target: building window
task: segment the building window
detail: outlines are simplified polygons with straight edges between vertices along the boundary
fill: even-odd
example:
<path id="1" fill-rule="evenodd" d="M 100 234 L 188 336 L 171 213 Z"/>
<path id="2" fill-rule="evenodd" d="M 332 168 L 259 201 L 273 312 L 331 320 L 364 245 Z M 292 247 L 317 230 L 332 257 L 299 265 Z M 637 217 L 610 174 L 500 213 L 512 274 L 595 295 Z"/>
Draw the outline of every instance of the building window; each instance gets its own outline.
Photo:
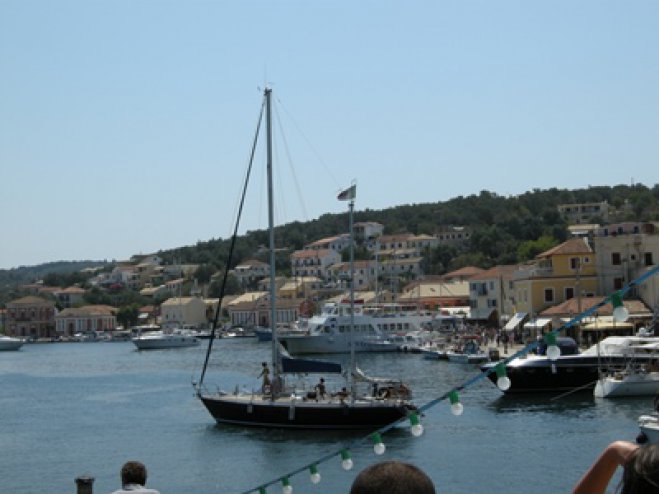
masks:
<path id="1" fill-rule="evenodd" d="M 653 265 L 653 259 L 652 252 L 647 252 L 645 253 L 644 254 L 644 263 L 646 266 Z"/>
<path id="2" fill-rule="evenodd" d="M 621 257 L 620 253 L 616 252 L 612 252 L 611 255 L 611 264 L 614 265 L 621 265 Z"/>
<path id="3" fill-rule="evenodd" d="M 568 287 L 566 288 L 565 289 L 565 300 L 571 299 L 574 298 L 574 288 L 572 287 Z"/>
<path id="4" fill-rule="evenodd" d="M 554 300 L 554 291 L 552 288 L 548 288 L 544 290 L 544 301 L 547 302 L 553 302 Z"/>
<path id="5" fill-rule="evenodd" d="M 623 279 L 621 278 L 614 278 L 614 290 L 618 290 L 623 288 Z"/>
<path id="6" fill-rule="evenodd" d="M 580 259 L 577 257 L 572 257 L 574 258 L 570 258 L 570 266 L 572 270 L 578 270 L 580 266 Z"/>

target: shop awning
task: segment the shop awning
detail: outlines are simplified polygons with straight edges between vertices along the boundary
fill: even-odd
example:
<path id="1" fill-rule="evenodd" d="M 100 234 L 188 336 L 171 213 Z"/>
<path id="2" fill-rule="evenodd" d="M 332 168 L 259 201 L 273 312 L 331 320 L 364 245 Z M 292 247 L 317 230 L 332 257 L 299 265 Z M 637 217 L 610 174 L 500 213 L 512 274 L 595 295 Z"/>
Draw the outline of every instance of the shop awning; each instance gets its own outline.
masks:
<path id="1" fill-rule="evenodd" d="M 508 331 L 512 330 L 519 325 L 522 321 L 527 315 L 528 314 L 523 312 L 519 312 L 514 314 L 512 318 L 508 321 L 504 327 L 504 329 Z"/>
<path id="2" fill-rule="evenodd" d="M 524 324 L 524 327 L 530 329 L 539 329 L 543 328 L 549 324 L 552 320 L 551 318 L 536 318 L 535 320 L 531 321 L 528 322 Z"/>

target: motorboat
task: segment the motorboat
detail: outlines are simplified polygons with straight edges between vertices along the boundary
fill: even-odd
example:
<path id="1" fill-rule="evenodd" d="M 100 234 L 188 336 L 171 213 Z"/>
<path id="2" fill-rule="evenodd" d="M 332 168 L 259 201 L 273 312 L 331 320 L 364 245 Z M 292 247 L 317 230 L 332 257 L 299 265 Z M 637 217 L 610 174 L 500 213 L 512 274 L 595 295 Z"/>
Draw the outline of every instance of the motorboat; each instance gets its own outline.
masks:
<path id="1" fill-rule="evenodd" d="M 624 371 L 612 372 L 599 378 L 595 386 L 593 394 L 598 398 L 614 398 L 632 396 L 654 396 L 659 390 L 659 372 L 646 372 L 633 370 L 631 371 Z"/>
<path id="2" fill-rule="evenodd" d="M 636 440 L 639 444 L 649 443 L 652 444 L 659 444 L 659 414 L 655 412 L 653 413 L 641 415 L 638 419 L 638 424 L 640 432 Z"/>
<path id="3" fill-rule="evenodd" d="M 545 355 L 547 346 L 544 342 L 539 345 L 537 354 L 530 354 L 510 360 L 506 365 L 506 374 L 512 384 L 504 393 L 509 394 L 534 392 L 557 393 L 580 390 L 584 390 L 592 392 L 602 372 L 624 369 L 626 365 L 632 358 L 639 364 L 649 363 L 653 357 L 647 353 L 639 353 L 634 347 L 639 345 L 659 342 L 659 337 L 621 336 L 611 336 L 604 339 L 580 353 L 576 343 L 572 338 L 564 337 L 557 338 L 557 346 L 561 349 L 560 356 L 555 360 L 551 360 Z M 496 384 L 497 376 L 493 368 L 497 365 L 496 361 L 481 365 L 481 370 L 488 373 L 488 378 Z"/>
<path id="4" fill-rule="evenodd" d="M 24 340 L 19 338 L 11 337 L 3 335 L 0 335 L 0 351 L 10 351 L 19 350 L 24 343 Z"/>
<path id="5" fill-rule="evenodd" d="M 346 297 L 338 301 L 326 302 L 318 315 L 309 318 L 307 331 L 301 334 L 284 334 L 279 339 L 291 354 L 349 353 L 353 344 L 356 352 L 376 352 L 393 350 L 386 342 L 400 333 L 408 333 L 420 330 L 434 318 L 430 311 L 420 311 L 410 308 L 404 308 L 395 304 L 379 305 L 372 306 L 364 304 L 363 300 L 355 300 L 353 306 Z M 354 321 L 354 331 L 350 329 Z"/>
<path id="6" fill-rule="evenodd" d="M 131 339 L 138 350 L 161 349 L 191 347 L 199 345 L 200 341 L 195 332 L 185 329 L 176 328 L 172 330 L 164 330 L 150 331 L 139 335 Z"/>
<path id="7" fill-rule="evenodd" d="M 449 349 L 446 353 L 447 359 L 451 362 L 466 364 L 479 364 L 489 361 L 489 354 L 481 349 L 478 341 L 479 341 L 477 336 L 463 336 L 454 347 Z"/>
<path id="8" fill-rule="evenodd" d="M 631 346 L 632 356 L 626 363 L 624 369 L 613 369 L 601 372 L 594 389 L 594 396 L 600 398 L 611 398 L 631 396 L 655 396 L 659 389 L 659 343 L 646 343 L 644 344 Z M 645 355 L 641 363 L 638 358 Z"/>

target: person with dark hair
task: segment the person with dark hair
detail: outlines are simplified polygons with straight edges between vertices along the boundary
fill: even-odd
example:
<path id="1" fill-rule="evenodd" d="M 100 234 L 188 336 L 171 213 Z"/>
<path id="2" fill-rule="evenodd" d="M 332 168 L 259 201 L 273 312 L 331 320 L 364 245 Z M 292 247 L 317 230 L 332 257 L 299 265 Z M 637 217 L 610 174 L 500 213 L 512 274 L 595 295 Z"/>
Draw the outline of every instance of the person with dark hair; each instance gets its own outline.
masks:
<path id="1" fill-rule="evenodd" d="M 435 488 L 431 479 L 420 469 L 414 465 L 398 461 L 383 461 L 370 466 L 361 471 L 355 479 L 350 490 L 350 494 L 435 494 Z"/>
<path id="2" fill-rule="evenodd" d="M 620 494 L 659 494 L 659 444 L 649 444 L 641 446 L 627 441 L 615 441 L 607 446 L 602 453 L 580 480 L 573 490 L 573 494 L 603 494 L 606 489 L 618 466 L 623 466 L 624 470 L 619 488 Z"/>
<path id="3" fill-rule="evenodd" d="M 262 393 L 269 393 L 271 389 L 270 372 L 267 362 L 262 362 L 262 368 L 261 373 L 256 377 L 262 377 Z"/>
<path id="4" fill-rule="evenodd" d="M 148 494 L 160 494 L 157 490 L 145 488 L 147 473 L 145 465 L 143 463 L 136 461 L 128 461 L 122 466 L 121 473 L 122 489 L 114 491 L 114 494 L 129 494 L 133 493 Z"/>

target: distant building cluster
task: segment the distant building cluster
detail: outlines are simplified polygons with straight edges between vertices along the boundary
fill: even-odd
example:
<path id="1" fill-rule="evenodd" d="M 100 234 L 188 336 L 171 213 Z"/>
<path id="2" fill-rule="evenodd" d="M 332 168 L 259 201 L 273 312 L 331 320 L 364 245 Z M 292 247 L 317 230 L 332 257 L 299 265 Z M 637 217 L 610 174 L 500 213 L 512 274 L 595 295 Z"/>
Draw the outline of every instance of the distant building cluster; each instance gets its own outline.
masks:
<path id="1" fill-rule="evenodd" d="M 354 261 L 354 286 L 365 303 L 375 304 L 394 301 L 424 309 L 460 315 L 467 321 L 494 327 L 513 329 L 531 327 L 541 331 L 548 325 L 574 316 L 635 278 L 654 265 L 659 255 L 659 225 L 654 223 L 622 223 L 603 226 L 586 222 L 595 217 L 608 218 L 607 203 L 561 205 L 558 210 L 573 222 L 569 240 L 536 256 L 533 261 L 517 265 L 496 266 L 486 270 L 474 267 L 466 267 L 442 276 L 426 276 L 422 269 L 425 252 L 443 244 L 460 244 L 469 240 L 471 232 L 465 227 L 447 227 L 434 235 L 395 234 L 383 235 L 383 225 L 373 222 L 361 222 L 354 225 L 356 243 L 370 253 L 371 259 Z M 91 285 L 107 290 L 127 287 L 162 303 L 141 308 L 139 316 L 140 323 L 171 327 L 184 326 L 200 328 L 208 327 L 217 311 L 218 300 L 202 296 L 205 290 L 195 287 L 183 296 L 183 286 L 192 279 L 198 265 L 165 265 L 158 255 L 139 256 L 119 264 L 110 272 L 96 274 L 90 281 Z M 35 284 L 23 287 L 29 295 L 10 301 L 0 315 L 0 323 L 8 335 L 30 338 L 50 338 L 69 337 L 77 333 L 113 331 L 117 329 L 117 307 L 82 305 L 85 290 L 77 287 L 61 288 Z M 314 241 L 289 254 L 291 278 L 277 277 L 277 325 L 287 325 L 312 314 L 324 300 L 344 297 L 350 286 L 351 266 L 342 256 L 351 241 L 347 233 Z M 224 320 L 234 326 L 270 326 L 269 292 L 270 270 L 267 264 L 254 258 L 248 258 L 238 263 L 231 273 L 243 289 L 242 294 L 223 298 L 221 310 Z M 653 322 L 659 312 L 659 281 L 632 288 L 629 302 L 632 327 Z M 597 316 L 607 317 L 605 308 Z"/>

